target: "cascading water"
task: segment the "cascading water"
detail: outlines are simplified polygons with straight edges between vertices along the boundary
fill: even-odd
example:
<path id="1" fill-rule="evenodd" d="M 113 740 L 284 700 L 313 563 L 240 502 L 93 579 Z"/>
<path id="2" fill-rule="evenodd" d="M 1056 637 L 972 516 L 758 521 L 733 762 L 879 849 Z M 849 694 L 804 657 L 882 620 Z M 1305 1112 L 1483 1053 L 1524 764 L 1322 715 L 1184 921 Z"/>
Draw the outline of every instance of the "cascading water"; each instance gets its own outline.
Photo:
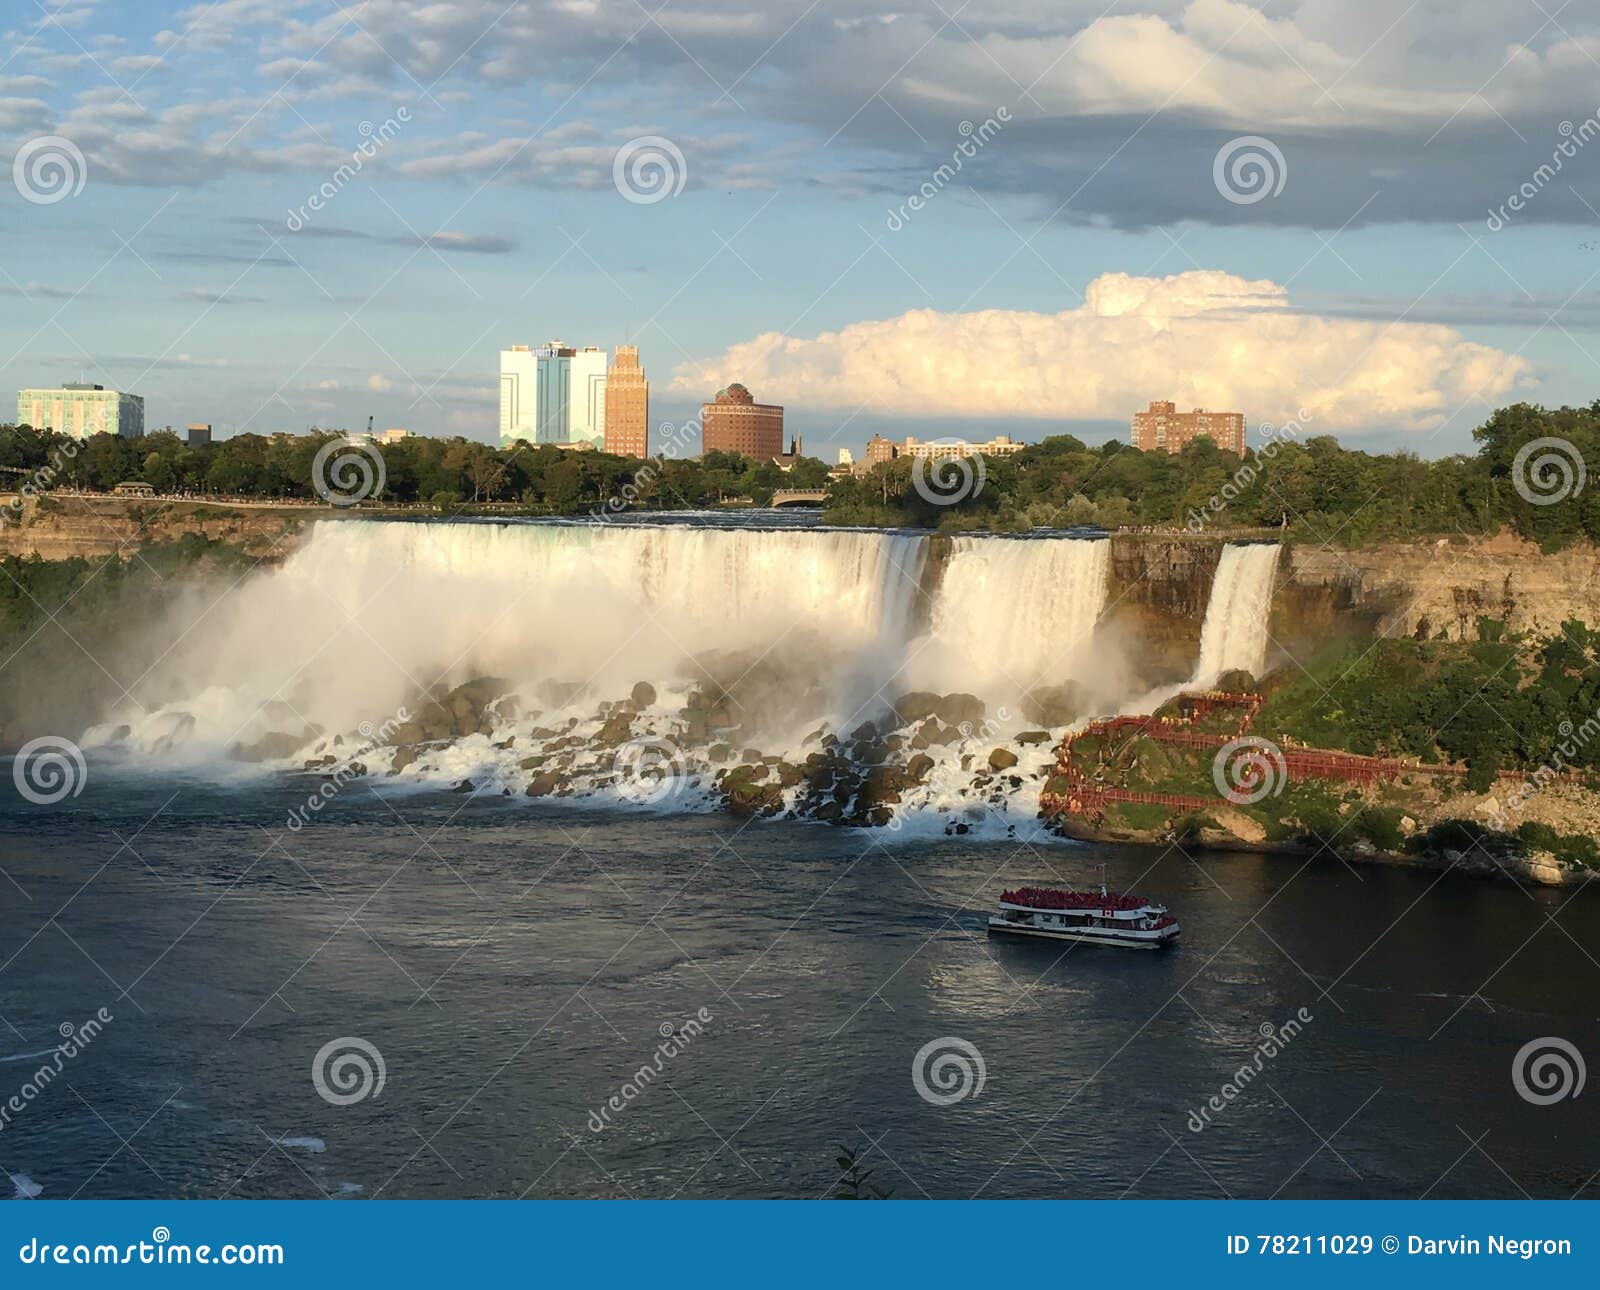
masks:
<path id="1" fill-rule="evenodd" d="M 180 630 L 182 649 L 132 687 L 139 701 L 84 735 L 84 745 L 143 764 L 255 763 L 322 776 L 364 774 L 372 783 L 650 804 L 675 811 L 715 806 L 925 832 L 1031 830 L 1060 734 L 1088 703 L 1115 702 L 1130 682 L 1089 648 L 1107 596 L 1110 543 L 1104 539 L 956 537 L 942 571 L 925 569 L 935 543 L 921 535 L 853 531 L 550 523 L 389 523 L 325 521 L 281 568 L 256 575 Z M 1205 624 L 1201 671 L 1261 664 L 1276 547 L 1227 548 Z"/>
<path id="2" fill-rule="evenodd" d="M 1010 539 L 955 537 L 932 615 L 931 632 L 909 672 L 920 684 L 943 691 L 967 691 L 1013 705 L 1020 696 L 1080 674 L 1083 653 L 1106 600 L 1110 541 L 1057 538 Z"/>
<path id="3" fill-rule="evenodd" d="M 1209 686 L 1227 670 L 1242 669 L 1258 677 L 1265 663 L 1271 603 L 1280 548 L 1277 544 L 1252 543 L 1225 545 L 1215 576 L 1202 629 L 1199 658 L 1193 683 L 1197 687 Z"/>

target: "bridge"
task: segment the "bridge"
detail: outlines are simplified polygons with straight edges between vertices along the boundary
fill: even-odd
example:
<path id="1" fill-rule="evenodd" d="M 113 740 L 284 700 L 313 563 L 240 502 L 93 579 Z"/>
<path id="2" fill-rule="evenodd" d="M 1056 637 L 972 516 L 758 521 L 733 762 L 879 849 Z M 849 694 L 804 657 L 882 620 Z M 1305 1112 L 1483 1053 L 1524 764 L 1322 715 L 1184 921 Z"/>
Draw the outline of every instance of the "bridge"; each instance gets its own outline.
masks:
<path id="1" fill-rule="evenodd" d="M 826 500 L 826 490 L 821 489 L 805 490 L 774 490 L 770 506 L 779 507 L 787 505 L 820 504 Z"/>

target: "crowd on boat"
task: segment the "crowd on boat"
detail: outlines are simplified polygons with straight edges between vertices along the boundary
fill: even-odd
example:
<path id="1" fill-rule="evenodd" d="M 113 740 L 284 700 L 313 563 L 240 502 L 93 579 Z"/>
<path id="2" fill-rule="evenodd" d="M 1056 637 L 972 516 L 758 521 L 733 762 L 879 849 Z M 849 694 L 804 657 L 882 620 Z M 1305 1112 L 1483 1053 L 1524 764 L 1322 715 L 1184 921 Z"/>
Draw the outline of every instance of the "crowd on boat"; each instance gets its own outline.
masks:
<path id="1" fill-rule="evenodd" d="M 1112 910 L 1125 911 L 1142 909 L 1150 904 L 1147 898 L 1131 894 L 1021 887 L 1017 889 L 1001 891 L 1002 902 L 1044 910 Z"/>

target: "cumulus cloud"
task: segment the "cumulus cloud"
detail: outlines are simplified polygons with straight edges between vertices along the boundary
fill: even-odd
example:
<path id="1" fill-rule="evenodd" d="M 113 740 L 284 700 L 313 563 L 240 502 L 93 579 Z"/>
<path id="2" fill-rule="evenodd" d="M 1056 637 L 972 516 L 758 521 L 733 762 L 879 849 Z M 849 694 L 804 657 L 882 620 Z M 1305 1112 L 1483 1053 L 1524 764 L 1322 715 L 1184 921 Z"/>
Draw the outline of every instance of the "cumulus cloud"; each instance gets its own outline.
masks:
<path id="1" fill-rule="evenodd" d="M 1281 422 L 1306 413 L 1321 431 L 1428 430 L 1465 404 L 1500 399 L 1530 378 L 1528 361 L 1466 340 L 1451 326 L 1321 316 L 1294 311 L 1284 286 L 1216 271 L 1193 271 L 1163 278 L 1106 273 L 1089 284 L 1082 306 L 1054 314 L 998 310 L 952 313 L 918 309 L 890 319 L 860 322 L 807 339 L 769 332 L 734 346 L 709 363 L 683 365 L 672 380 L 673 392 L 696 396 L 737 379 L 764 401 L 905 415 L 1123 420 L 1151 399 L 1172 399 L 1181 406 L 1244 411 L 1251 422 Z"/>

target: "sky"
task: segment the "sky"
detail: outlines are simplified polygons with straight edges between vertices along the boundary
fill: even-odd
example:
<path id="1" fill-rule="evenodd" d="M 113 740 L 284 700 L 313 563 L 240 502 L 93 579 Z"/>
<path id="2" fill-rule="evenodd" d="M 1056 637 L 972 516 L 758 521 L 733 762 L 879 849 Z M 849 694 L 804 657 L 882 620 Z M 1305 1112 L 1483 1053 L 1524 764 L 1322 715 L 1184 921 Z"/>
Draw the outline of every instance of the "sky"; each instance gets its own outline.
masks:
<path id="1" fill-rule="evenodd" d="M 1129 415 L 1152 399 L 1245 412 L 1252 440 L 1289 421 L 1360 448 L 1470 453 L 1473 428 L 1509 401 L 1586 405 L 1600 392 L 1600 12 L 1582 0 L 1087 0 L 770 0 L 758 5 L 716 0 L 225 0 L 195 4 L 14 0 L 0 22 L 0 151 L 13 165 L 0 187 L 0 388 L 87 380 L 144 395 L 148 426 L 211 422 L 219 434 L 375 425 L 495 440 L 498 350 L 513 343 L 637 344 L 652 385 L 652 436 L 733 380 L 784 406 L 812 456 L 859 449 L 869 435 L 1126 438 Z"/>

